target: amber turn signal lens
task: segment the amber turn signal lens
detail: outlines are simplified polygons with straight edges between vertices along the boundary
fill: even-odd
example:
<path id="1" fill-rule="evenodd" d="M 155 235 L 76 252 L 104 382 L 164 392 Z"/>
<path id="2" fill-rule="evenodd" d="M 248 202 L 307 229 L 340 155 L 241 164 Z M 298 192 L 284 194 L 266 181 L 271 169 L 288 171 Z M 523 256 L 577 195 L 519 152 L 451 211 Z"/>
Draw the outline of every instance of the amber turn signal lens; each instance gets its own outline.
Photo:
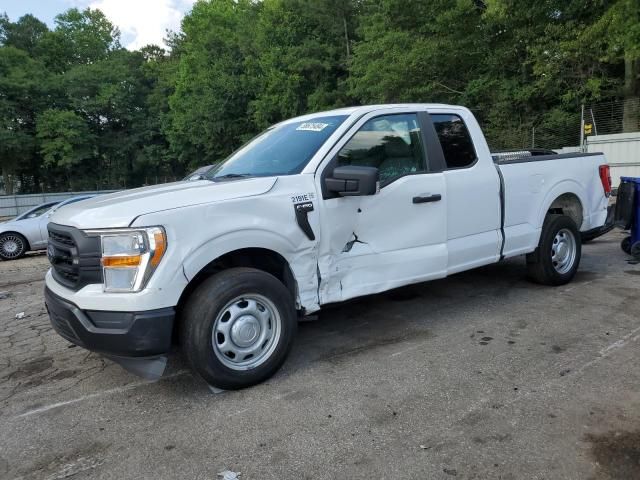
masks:
<path id="1" fill-rule="evenodd" d="M 110 256 L 102 258 L 102 265 L 105 267 L 116 267 L 114 268 L 123 267 L 136 267 L 140 265 L 142 257 L 139 255 L 135 256 Z"/>
<path id="2" fill-rule="evenodd" d="M 154 232 L 154 237 L 155 247 L 153 256 L 151 259 L 151 264 L 153 267 L 157 267 L 161 260 L 166 250 L 166 243 L 165 238 L 163 233 L 159 231 Z"/>

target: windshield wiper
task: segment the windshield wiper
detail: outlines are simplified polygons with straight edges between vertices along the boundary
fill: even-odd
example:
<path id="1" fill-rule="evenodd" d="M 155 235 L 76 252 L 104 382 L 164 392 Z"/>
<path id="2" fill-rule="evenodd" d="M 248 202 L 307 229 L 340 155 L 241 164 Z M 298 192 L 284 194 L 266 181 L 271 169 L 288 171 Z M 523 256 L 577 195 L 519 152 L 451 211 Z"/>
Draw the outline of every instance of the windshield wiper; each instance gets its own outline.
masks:
<path id="1" fill-rule="evenodd" d="M 246 178 L 254 176 L 251 174 L 245 173 L 241 174 L 233 173 L 223 175 L 219 176 L 215 176 L 210 179 L 213 181 L 215 181 L 219 179 L 225 180 L 223 179 L 231 179 Z"/>

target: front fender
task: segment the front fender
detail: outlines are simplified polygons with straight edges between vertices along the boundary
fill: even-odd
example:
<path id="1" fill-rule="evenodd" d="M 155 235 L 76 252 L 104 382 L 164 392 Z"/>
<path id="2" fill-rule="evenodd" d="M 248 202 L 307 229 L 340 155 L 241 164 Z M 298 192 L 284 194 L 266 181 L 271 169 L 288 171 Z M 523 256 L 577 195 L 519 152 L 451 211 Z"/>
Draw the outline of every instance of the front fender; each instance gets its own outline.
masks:
<path id="1" fill-rule="evenodd" d="M 247 248 L 260 248 L 272 251 L 279 254 L 287 261 L 297 285 L 298 296 L 297 301 L 308 313 L 319 309 L 317 293 L 317 273 L 316 269 L 317 249 L 315 243 L 309 243 L 307 247 L 298 246 L 287 236 L 268 230 L 255 229 L 255 228 L 229 232 L 208 240 L 194 249 L 185 259 L 183 266 L 185 276 L 189 282 L 204 268 L 213 261 L 228 253 Z"/>

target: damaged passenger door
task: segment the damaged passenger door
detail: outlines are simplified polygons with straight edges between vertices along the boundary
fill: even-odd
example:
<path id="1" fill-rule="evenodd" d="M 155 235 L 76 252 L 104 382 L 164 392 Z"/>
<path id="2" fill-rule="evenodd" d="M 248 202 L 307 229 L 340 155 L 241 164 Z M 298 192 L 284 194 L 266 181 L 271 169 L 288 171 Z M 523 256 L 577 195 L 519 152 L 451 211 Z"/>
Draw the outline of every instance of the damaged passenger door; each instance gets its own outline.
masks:
<path id="1" fill-rule="evenodd" d="M 407 284 L 446 276 L 447 265 L 446 184 L 441 168 L 430 166 L 431 151 L 430 142 L 437 142 L 435 131 L 426 112 L 419 112 L 402 108 L 391 108 L 373 112 L 360 119 L 330 153 L 327 161 L 321 165 L 317 175 L 318 189 L 322 194 L 320 213 L 321 233 L 318 265 L 320 277 L 320 302 L 323 304 L 383 291 Z M 344 166 L 375 167 L 379 173 L 379 191 L 373 195 L 344 193 L 340 195 L 331 189 L 335 186 L 334 171 L 349 171 Z"/>

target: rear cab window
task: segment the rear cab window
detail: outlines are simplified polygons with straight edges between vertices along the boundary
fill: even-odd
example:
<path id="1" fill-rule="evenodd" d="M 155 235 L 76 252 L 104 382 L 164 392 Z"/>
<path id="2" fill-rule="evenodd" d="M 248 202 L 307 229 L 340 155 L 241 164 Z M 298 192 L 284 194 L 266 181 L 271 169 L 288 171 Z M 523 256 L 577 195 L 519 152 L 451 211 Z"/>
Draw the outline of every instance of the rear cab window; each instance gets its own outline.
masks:
<path id="1" fill-rule="evenodd" d="M 469 167 L 476 163 L 477 157 L 471 136 L 464 122 L 461 117 L 455 114 L 429 114 L 432 121 L 442 148 L 447 169 L 456 169 Z"/>

